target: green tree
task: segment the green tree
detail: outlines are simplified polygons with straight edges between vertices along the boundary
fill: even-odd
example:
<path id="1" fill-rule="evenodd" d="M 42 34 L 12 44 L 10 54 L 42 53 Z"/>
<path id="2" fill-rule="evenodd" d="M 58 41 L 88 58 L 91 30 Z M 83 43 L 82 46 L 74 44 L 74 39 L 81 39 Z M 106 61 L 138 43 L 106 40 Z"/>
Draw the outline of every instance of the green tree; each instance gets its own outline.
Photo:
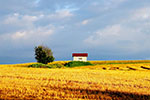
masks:
<path id="1" fill-rule="evenodd" d="M 37 61 L 37 62 L 41 63 L 46 64 L 50 62 L 53 62 L 55 58 L 54 59 L 52 50 L 45 46 L 41 45 L 40 45 L 36 47 L 35 48 L 35 58 Z"/>

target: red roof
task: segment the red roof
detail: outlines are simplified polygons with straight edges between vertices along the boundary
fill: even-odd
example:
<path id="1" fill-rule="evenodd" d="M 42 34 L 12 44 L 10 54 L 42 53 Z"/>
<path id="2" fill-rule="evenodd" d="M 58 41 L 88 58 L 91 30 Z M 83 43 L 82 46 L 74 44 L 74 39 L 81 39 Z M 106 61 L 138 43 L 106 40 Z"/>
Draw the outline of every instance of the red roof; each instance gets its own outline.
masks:
<path id="1" fill-rule="evenodd" d="M 73 53 L 72 55 L 73 57 L 76 56 L 88 57 L 88 53 Z"/>

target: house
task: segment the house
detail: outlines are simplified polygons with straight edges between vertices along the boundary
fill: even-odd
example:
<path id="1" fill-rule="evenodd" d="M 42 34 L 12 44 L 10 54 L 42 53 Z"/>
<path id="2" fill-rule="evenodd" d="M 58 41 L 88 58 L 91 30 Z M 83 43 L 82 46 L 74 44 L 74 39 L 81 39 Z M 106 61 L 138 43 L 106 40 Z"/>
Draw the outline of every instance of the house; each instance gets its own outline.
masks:
<path id="1" fill-rule="evenodd" d="M 87 61 L 88 53 L 72 53 L 73 61 L 85 61 L 86 62 Z"/>

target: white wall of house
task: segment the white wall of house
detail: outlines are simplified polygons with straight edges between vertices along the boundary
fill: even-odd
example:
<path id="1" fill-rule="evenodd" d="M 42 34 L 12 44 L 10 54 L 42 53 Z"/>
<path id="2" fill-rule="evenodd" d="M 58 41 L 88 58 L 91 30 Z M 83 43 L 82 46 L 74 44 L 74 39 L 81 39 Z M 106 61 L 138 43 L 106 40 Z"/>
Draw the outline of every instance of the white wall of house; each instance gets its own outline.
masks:
<path id="1" fill-rule="evenodd" d="M 75 55 L 73 58 L 73 61 L 85 61 L 86 62 L 87 61 L 87 57 L 83 57 L 81 56 L 82 57 L 78 56 L 76 57 Z"/>

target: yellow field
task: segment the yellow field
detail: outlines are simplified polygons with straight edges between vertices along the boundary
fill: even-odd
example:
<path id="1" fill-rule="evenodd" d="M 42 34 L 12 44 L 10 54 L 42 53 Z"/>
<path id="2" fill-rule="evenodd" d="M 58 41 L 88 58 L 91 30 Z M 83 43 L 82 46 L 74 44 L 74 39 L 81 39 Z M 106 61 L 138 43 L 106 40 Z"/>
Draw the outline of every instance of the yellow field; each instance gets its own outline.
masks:
<path id="1" fill-rule="evenodd" d="M 27 68 L 25 67 L 29 64 L 25 64 L 15 65 L 18 66 L 12 65 L 0 65 L 0 99 L 52 99 L 50 100 L 67 99 L 72 100 L 72 99 L 76 100 L 80 99 L 91 99 L 114 100 L 118 100 L 122 99 L 127 100 L 137 99 L 142 100 L 150 100 L 150 63 L 143 63 L 145 62 L 138 64 L 106 64 L 90 66 L 79 67 L 71 68 L 49 69 L 47 68 Z M 64 62 L 56 62 L 58 63 L 62 63 Z"/>
<path id="2" fill-rule="evenodd" d="M 116 63 L 150 63 L 150 60 L 111 60 L 107 61 L 90 61 L 91 63 L 96 64 L 103 64 Z"/>

